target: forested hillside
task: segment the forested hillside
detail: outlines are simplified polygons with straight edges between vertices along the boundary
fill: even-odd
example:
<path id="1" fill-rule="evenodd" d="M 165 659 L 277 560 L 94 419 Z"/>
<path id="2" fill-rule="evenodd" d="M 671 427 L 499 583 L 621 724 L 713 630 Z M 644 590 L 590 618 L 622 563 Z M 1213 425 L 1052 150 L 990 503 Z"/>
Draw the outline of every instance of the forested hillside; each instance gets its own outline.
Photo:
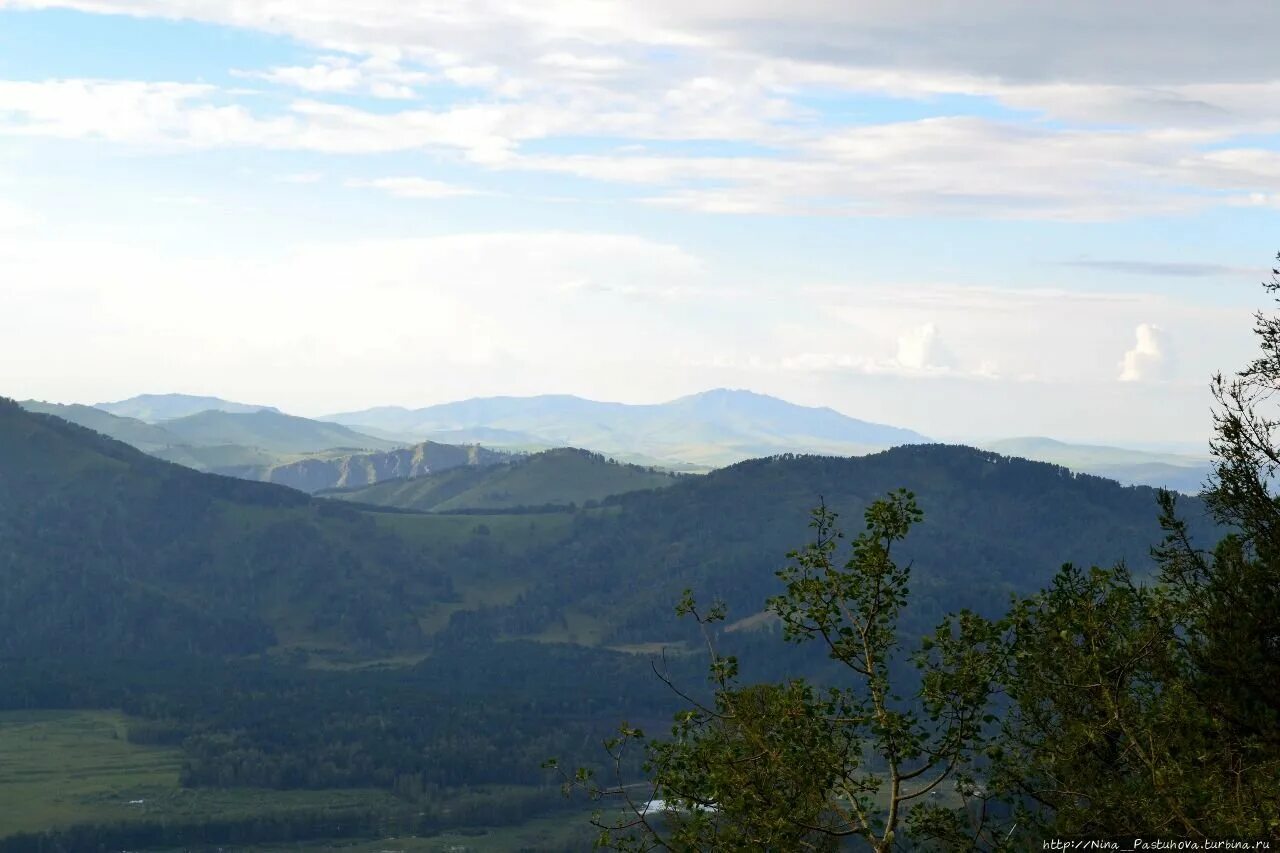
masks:
<path id="1" fill-rule="evenodd" d="M 602 642 L 662 641 L 678 634 L 674 621 L 663 617 L 685 587 L 726 600 L 736 617 L 752 616 L 777 589 L 774 574 L 787 552 L 807 540 L 808 510 L 821 499 L 854 526 L 869 502 L 899 486 L 915 491 L 926 518 L 905 548 L 913 567 L 912 631 L 928 631 L 943 614 L 968 606 L 988 613 L 1006 606 L 1010 594 L 1039 588 L 1065 562 L 1107 565 L 1123 559 L 1140 572 L 1150 564 L 1149 548 L 1161 540 L 1155 489 L 1119 486 L 1116 482 L 975 449 L 941 445 L 917 445 L 860 458 L 782 457 L 749 461 L 699 477 L 682 478 L 668 489 L 620 496 L 609 501 L 612 513 L 579 516 L 571 538 L 555 548 L 555 570 L 505 611 L 488 614 L 495 623 L 528 624 L 536 615 L 569 608 L 584 615 L 609 614 L 597 624 Z M 1182 505 L 1196 532 L 1208 535 L 1200 503 L 1189 498 Z"/>
<path id="2" fill-rule="evenodd" d="M 0 619 L 6 626 L 0 648 L 7 655 L 127 654 L 160 651 L 216 654 L 257 652 L 289 637 L 314 637 L 380 648 L 413 646 L 421 641 L 413 607 L 451 594 L 447 580 L 430 556 L 379 530 L 369 517 L 337 505 L 315 503 L 295 490 L 198 473 L 148 457 L 139 451 L 54 417 L 28 413 L 10 401 L 0 402 L 0 601 Z"/>
<path id="3" fill-rule="evenodd" d="M 562 448 L 508 460 L 499 465 L 458 467 L 408 479 L 389 480 L 364 488 L 332 493 L 329 497 L 375 505 L 434 512 L 543 506 L 562 507 L 598 502 L 610 496 L 635 491 L 670 486 L 676 479 L 674 474 L 610 460 L 601 455 L 578 449 Z"/>

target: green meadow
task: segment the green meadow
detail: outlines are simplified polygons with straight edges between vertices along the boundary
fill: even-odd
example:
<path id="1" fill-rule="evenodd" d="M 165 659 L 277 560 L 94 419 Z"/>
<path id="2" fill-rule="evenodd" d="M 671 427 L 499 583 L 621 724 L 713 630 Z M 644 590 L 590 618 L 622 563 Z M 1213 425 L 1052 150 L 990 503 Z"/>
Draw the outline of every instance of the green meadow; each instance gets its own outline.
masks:
<path id="1" fill-rule="evenodd" d="M 296 811 L 342 811 L 369 806 L 403 806 L 387 792 L 370 790 L 287 791 L 254 789 L 187 789 L 179 786 L 180 752 L 177 748 L 133 744 L 127 740 L 128 718 L 117 711 L 70 711 L 0 712 L 0 804 L 0 838 L 19 832 L 32 832 L 84 823 L 116 823 L 134 820 L 239 818 Z"/>

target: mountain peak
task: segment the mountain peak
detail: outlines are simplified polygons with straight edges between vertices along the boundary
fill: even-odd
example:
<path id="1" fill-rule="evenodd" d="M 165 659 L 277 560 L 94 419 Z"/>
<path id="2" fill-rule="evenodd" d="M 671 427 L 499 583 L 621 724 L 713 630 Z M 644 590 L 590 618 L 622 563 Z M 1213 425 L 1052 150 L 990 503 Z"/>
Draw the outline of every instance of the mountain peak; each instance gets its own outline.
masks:
<path id="1" fill-rule="evenodd" d="M 161 394 L 142 394 L 120 401 L 97 404 L 93 407 L 118 416 L 133 418 L 153 423 L 187 416 L 206 411 L 215 411 L 235 413 L 249 413 L 261 411 L 280 412 L 275 407 L 240 403 L 216 397 L 173 393 Z"/>

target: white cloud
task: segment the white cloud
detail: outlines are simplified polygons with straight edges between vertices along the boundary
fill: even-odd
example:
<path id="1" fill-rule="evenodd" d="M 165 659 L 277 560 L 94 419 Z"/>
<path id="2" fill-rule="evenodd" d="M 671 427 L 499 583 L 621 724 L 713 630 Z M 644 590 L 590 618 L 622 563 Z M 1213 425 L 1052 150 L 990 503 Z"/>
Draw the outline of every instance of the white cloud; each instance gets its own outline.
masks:
<path id="1" fill-rule="evenodd" d="M 389 177 L 367 180 L 350 180 L 345 185 L 355 188 L 373 188 L 382 190 L 395 197 L 417 199 L 439 199 L 487 194 L 477 189 L 439 181 L 409 176 L 411 177 Z"/>
<path id="2" fill-rule="evenodd" d="M 897 343 L 896 361 L 904 369 L 915 371 L 947 370 L 950 366 L 950 358 L 946 355 L 940 342 L 936 324 L 929 322 L 908 331 L 899 336 Z"/>
<path id="3" fill-rule="evenodd" d="M 1168 375 L 1168 356 L 1165 336 L 1161 328 L 1149 323 L 1142 323 L 1135 328 L 1135 345 L 1125 352 L 1120 365 L 1119 380 L 1123 382 L 1138 382 L 1164 378 Z"/>
<path id="4" fill-rule="evenodd" d="M 1084 0 L 1050 16 L 1010 0 L 924 5 L 872 0 L 852 10 L 815 0 L 780 9 L 762 0 L 629 3 L 570 0 L 456 3 L 371 0 L 353 6 L 336 0 L 283 0 L 269 4 L 208 0 L 0 0 L 0 8 L 70 7 L 95 12 L 193 19 L 287 35 L 323 51 L 314 62 L 239 73 L 320 96 L 357 93 L 410 100 L 405 109 L 387 112 L 302 99 L 273 114 L 253 98 L 202 85 L 74 80 L 0 84 L 0 133 L 100 138 L 135 144 L 230 146 L 361 154 L 438 148 L 494 168 L 546 171 L 651 187 L 642 202 L 718 214 L 939 215 L 1085 220 L 1186 212 L 1217 204 L 1257 205 L 1280 193 L 1280 171 L 1274 151 L 1231 143 L 1242 135 L 1280 133 L 1280 87 L 1271 68 L 1246 47 L 1256 43 L 1262 56 L 1268 20 L 1280 24 L 1280 7 L 1248 2 L 1217 10 L 1208 22 L 1192 2 L 1166 4 L 1159 16 L 1139 15 L 1099 0 Z M 799 97 L 813 91 L 928 99 L 951 95 L 974 96 L 1084 127 L 946 116 L 844 129 Z M 750 152 L 716 157 L 532 156 L 522 150 L 531 140 L 612 137 L 624 140 L 718 140 L 751 144 Z M 425 108 L 416 96 L 441 80 L 477 90 L 453 107 Z"/>
<path id="5" fill-rule="evenodd" d="M 925 5 L 871 0 L 852 10 L 820 0 L 803 0 L 783 11 L 764 0 L 629 3 L 574 0 L 443 2 L 281 0 L 268 4 L 213 0 L 0 0 L 0 8 L 68 7 L 95 12 L 193 19 L 287 35 L 322 51 L 313 62 L 239 73 L 310 94 L 275 113 L 256 98 L 185 83 L 76 81 L 0 84 L 0 133 L 101 138 L 129 144 L 254 147 L 361 155 L 435 148 L 492 168 L 545 171 L 650 187 L 639 199 L 653 205 L 722 214 L 913 215 L 1089 220 L 1183 213 L 1218 204 L 1259 205 L 1280 193 L 1280 167 L 1272 150 L 1232 143 L 1243 135 L 1280 133 L 1280 85 L 1268 64 L 1250 53 L 1271 20 L 1280 24 L 1280 7 L 1248 2 L 1217 10 L 1209 22 L 1191 2 L 1168 3 L 1159 16 L 1135 13 L 1098 0 L 1084 0 L 1049 16 L 1011 0 Z M 1054 124 L 948 116 L 845 128 L 801 97 L 812 92 L 930 99 L 952 95 L 974 96 L 1058 120 Z M 741 153 L 713 157 L 535 156 L 525 152 L 531 141 L 589 137 L 629 140 L 716 140 L 750 145 Z M 354 93 L 407 100 L 404 110 L 373 111 L 321 101 L 325 95 Z M 450 107 L 426 107 L 419 95 L 442 81 L 476 90 Z"/>
<path id="6" fill-rule="evenodd" d="M 410 99 L 416 96 L 416 88 L 432 82 L 435 77 L 427 72 L 406 70 L 384 56 L 374 56 L 359 63 L 346 56 L 322 56 L 314 64 L 303 66 L 278 66 L 263 70 L 235 70 L 234 74 L 245 78 L 258 79 L 315 93 L 334 93 L 341 94 L 364 93 L 380 98 L 395 99 Z"/>
<path id="7" fill-rule="evenodd" d="M 299 173 L 292 173 L 279 176 L 276 180 L 282 183 L 297 184 L 312 184 L 320 182 L 324 177 L 323 173 L 319 172 L 301 172 Z"/>

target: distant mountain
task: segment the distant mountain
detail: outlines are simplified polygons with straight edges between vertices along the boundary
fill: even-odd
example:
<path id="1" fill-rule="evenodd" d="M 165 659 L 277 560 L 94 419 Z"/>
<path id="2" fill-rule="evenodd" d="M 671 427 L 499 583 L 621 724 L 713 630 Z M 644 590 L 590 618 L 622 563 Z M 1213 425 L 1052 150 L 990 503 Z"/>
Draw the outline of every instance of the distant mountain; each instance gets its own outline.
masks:
<path id="1" fill-rule="evenodd" d="M 423 511 L 442 511 L 582 504 L 619 494 L 671 485 L 676 475 L 612 461 L 601 455 L 578 449 L 560 448 L 502 462 L 496 465 L 460 467 L 406 480 L 391 480 L 364 488 L 327 494 L 331 497 L 362 503 Z"/>
<path id="2" fill-rule="evenodd" d="M 96 404 L 95 408 L 117 415 L 152 422 L 183 417 L 205 411 L 218 411 L 236 413 L 249 413 L 263 410 L 277 412 L 274 407 L 244 404 L 225 400 L 215 397 L 178 394 L 144 394 L 117 402 Z"/>
<path id="3" fill-rule="evenodd" d="M 1098 445 L 1071 444 L 1044 437 L 1018 437 L 987 443 L 984 448 L 1009 456 L 1057 464 L 1075 471 L 1109 478 L 1126 485 L 1146 485 L 1166 488 L 1194 495 L 1200 491 L 1212 469 L 1209 458 L 1181 454 L 1152 452 Z"/>
<path id="4" fill-rule="evenodd" d="M 383 452 L 319 456 L 287 462 L 252 462 L 241 465 L 231 464 L 210 467 L 211 472 L 280 484 L 312 493 L 328 489 L 345 489 L 368 486 L 388 480 L 402 480 L 430 475 L 462 467 L 477 469 L 497 465 L 511 459 L 511 454 L 475 446 L 458 446 L 427 442 Z"/>
<path id="5" fill-rule="evenodd" d="M 181 439 L 161 427 L 133 418 L 114 415 L 95 407 L 76 404 L 66 405 L 27 400 L 18 404 L 28 411 L 53 415 L 149 452 L 182 443 Z"/>
<path id="6" fill-rule="evenodd" d="M 251 412 L 239 413 L 210 410 L 162 422 L 164 429 L 180 438 L 182 443 L 199 446 L 236 445 L 287 454 L 301 454 L 340 448 L 352 450 L 391 450 L 400 443 L 359 433 L 342 425 L 282 414 L 276 410 L 263 409 Z"/>
<path id="7" fill-rule="evenodd" d="M 0 605 L 0 657 L 146 654 L 231 654 L 260 651 L 281 642 L 309 638 L 377 649 L 415 647 L 424 640 L 416 614 L 432 602 L 451 599 L 450 582 L 432 562 L 360 513 L 277 486 L 203 474 L 146 455 L 126 445 L 53 416 L 31 413 L 0 397 Z"/>
<path id="8" fill-rule="evenodd" d="M 583 447 L 611 454 L 639 454 L 661 460 L 721 465 L 749 458 L 787 452 L 814 452 L 853 455 L 898 445 L 924 442 L 926 437 L 910 430 L 862 421 L 827 408 L 803 407 L 772 397 L 745 391 L 718 389 L 659 404 L 644 405 L 598 402 L 567 395 L 480 398 L 411 410 L 392 406 L 327 416 L 323 420 L 346 424 L 363 424 L 404 434 L 443 436 L 476 435 L 506 436 L 505 447 L 518 442 Z"/>

